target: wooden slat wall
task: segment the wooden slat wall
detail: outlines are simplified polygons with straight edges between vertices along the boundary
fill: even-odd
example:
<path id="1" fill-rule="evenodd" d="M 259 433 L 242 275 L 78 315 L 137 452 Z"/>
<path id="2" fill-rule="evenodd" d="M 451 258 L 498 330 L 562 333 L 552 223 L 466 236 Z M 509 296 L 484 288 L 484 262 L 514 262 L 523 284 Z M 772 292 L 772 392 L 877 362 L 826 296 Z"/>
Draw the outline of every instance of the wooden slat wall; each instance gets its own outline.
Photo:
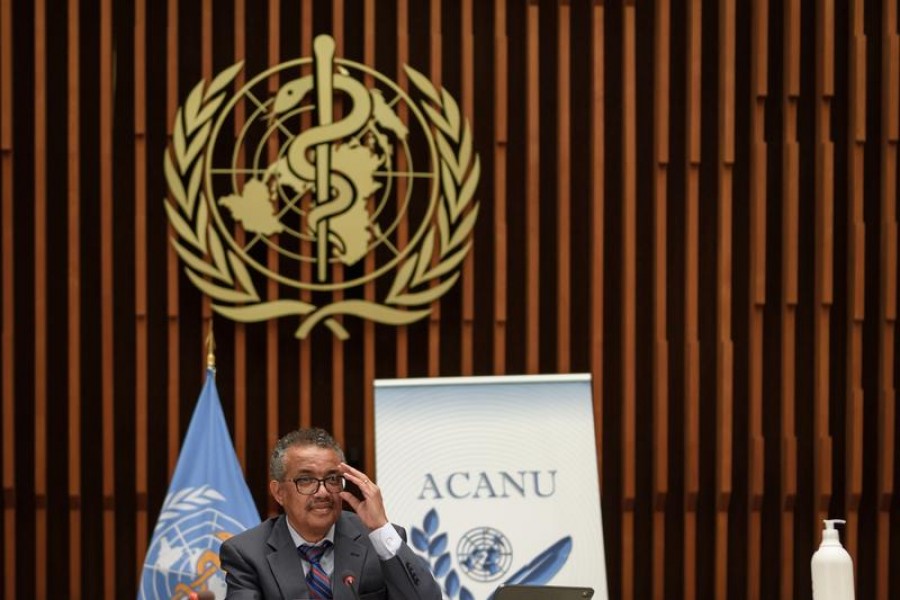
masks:
<path id="1" fill-rule="evenodd" d="M 539 32 L 541 11 L 539 0 L 525 0 L 525 71 L 524 114 L 525 153 L 524 170 L 525 192 L 521 198 L 524 202 L 525 269 L 524 300 L 525 308 L 524 331 L 525 352 L 524 372 L 530 374 L 539 373 L 540 343 L 540 245 L 541 155 L 540 119 L 541 113 Z"/>
<path id="2" fill-rule="evenodd" d="M 34 135 L 36 142 L 34 146 L 34 383 L 34 415 L 33 432 L 34 446 L 35 544 L 35 596 L 47 597 L 47 561 L 42 558 L 47 556 L 47 391 L 48 376 L 47 363 L 48 321 L 47 306 L 47 247 L 44 242 L 47 238 L 47 102 L 46 3 L 42 0 L 38 0 L 34 6 Z"/>
<path id="3" fill-rule="evenodd" d="M 634 2 L 626 2 L 622 8 L 621 29 L 622 33 L 621 64 L 622 79 L 621 124 L 621 209 L 619 223 L 621 239 L 619 277 L 618 281 L 621 325 L 619 341 L 621 395 L 620 432 L 621 488 L 620 492 L 621 528 L 619 550 L 622 562 L 621 571 L 622 598 L 635 597 L 635 503 L 637 491 L 636 436 L 636 330 L 637 210 L 637 147 L 636 132 L 637 124 L 636 19 Z"/>
<path id="4" fill-rule="evenodd" d="M 374 378 L 591 371 L 610 598 L 810 598 L 809 563 L 824 516 L 848 519 L 843 539 L 856 560 L 858 597 L 885 600 L 900 596 L 900 520 L 897 511 L 897 311 L 900 108 L 900 6 L 896 0 L 605 2 L 601 0 L 351 0 L 151 2 L 144 0 L 0 0 L 0 375 L 3 520 L 0 524 L 1 597 L 129 597 L 135 593 L 141 564 L 203 376 L 206 336 L 214 324 L 222 401 L 260 512 L 275 510 L 266 488 L 267 451 L 279 434 L 299 425 L 324 425 L 344 442 L 349 459 L 374 472 Z M 325 326 L 296 341 L 292 319 L 245 325 L 221 319 L 182 273 L 164 211 L 163 159 L 178 108 L 194 85 L 238 61 L 246 61 L 231 90 L 269 66 L 311 53 L 314 36 L 333 34 L 340 55 L 372 66 L 409 89 L 403 66 L 410 63 L 455 97 L 471 127 L 480 162 L 479 219 L 460 281 L 428 318 L 403 329 L 337 318 L 351 338 L 342 342 Z M 233 131 L 239 132 L 248 114 L 238 106 Z M 361 294 L 377 299 L 380 284 L 370 283 Z M 409 238 L 412 224 L 403 222 L 398 235 Z"/>
<path id="5" fill-rule="evenodd" d="M 507 13 L 506 0 L 497 0 L 494 4 L 494 78 L 493 85 L 494 103 L 492 113 L 494 122 L 493 139 L 493 151 L 494 171 L 492 197 L 494 226 L 493 227 L 493 261 L 495 268 L 493 286 L 494 292 L 492 305 L 493 311 L 493 351 L 492 373 L 506 373 L 507 279 L 507 253 L 508 233 L 506 213 L 507 209 L 507 175 L 509 129 L 508 118 L 508 65 L 509 44 L 507 30 Z"/>
<path id="6" fill-rule="evenodd" d="M 3 598 L 15 597 L 17 583 L 16 540 L 16 473 L 15 420 L 16 416 L 15 387 L 14 331 L 15 311 L 13 258 L 14 254 L 13 204 L 14 184 L 13 136 L 12 131 L 13 97 L 12 6 L 12 0 L 0 0 L 0 33 L 3 41 L 0 45 L 0 179 L 0 219 L 0 259 L 2 263 L 2 339 L 0 350 L 2 357 L 2 423 L 0 429 L 3 435 L 2 446 L 3 525 Z"/>
<path id="7" fill-rule="evenodd" d="M 670 108 L 670 66 L 667 59 L 671 45 L 671 6 L 669 0 L 657 0 L 654 24 L 654 133 L 653 212 L 653 261 L 654 265 L 653 284 L 653 417 L 653 561 L 652 598 L 662 600 L 666 597 L 665 582 L 666 522 L 669 480 L 668 470 L 669 420 L 669 352 L 667 322 L 667 291 L 668 279 L 667 258 L 668 187 Z"/>
<path id="8" fill-rule="evenodd" d="M 747 403 L 746 412 L 736 407 L 735 414 L 747 414 L 747 547 L 754 550 L 747 553 L 746 597 L 761 598 L 762 558 L 759 551 L 763 536 L 763 504 L 765 497 L 765 437 L 763 424 L 764 402 L 764 380 L 763 376 L 766 292 L 766 213 L 767 183 L 766 102 L 768 98 L 768 72 L 769 39 L 768 30 L 769 4 L 767 0 L 761 0 L 753 4 L 751 19 L 748 124 L 748 260 L 748 281 L 747 364 Z"/>
<path id="9" fill-rule="evenodd" d="M 865 1 L 860 0 L 850 3 L 848 11 L 849 55 L 847 97 L 847 123 L 848 155 L 847 166 L 846 295 L 846 347 L 843 353 L 846 361 L 845 422 L 843 429 L 845 436 L 844 468 L 845 492 L 845 513 L 850 524 L 858 523 L 863 486 L 863 463 L 862 448 L 864 407 L 863 364 L 863 351 L 865 304 L 865 247 L 866 237 L 864 215 L 864 194 L 866 125 L 866 37 L 864 25 Z M 858 555 L 859 544 L 858 527 L 852 526 L 846 529 L 846 547 L 853 557 Z M 842 428 L 832 429 L 839 434 Z"/>
<path id="10" fill-rule="evenodd" d="M 701 106 L 701 42 L 702 3 L 698 0 L 690 0 L 686 5 L 685 16 L 684 91 L 684 180 L 683 275 L 684 305 L 683 320 L 683 403 L 684 409 L 683 474 L 684 506 L 683 537 L 683 597 L 689 600 L 698 599 L 697 578 L 697 540 L 700 536 L 697 527 L 700 485 L 700 355 L 698 290 L 699 248 L 699 202 Z"/>
<path id="11" fill-rule="evenodd" d="M 896 444 L 895 388 L 898 374 L 896 357 L 895 324 L 897 316 L 898 212 L 898 144 L 900 140 L 900 29 L 898 25 L 898 7 L 896 2 L 884 2 L 881 11 L 882 42 L 881 65 L 881 161 L 879 193 L 880 197 L 879 218 L 880 222 L 878 316 L 878 385 L 877 389 L 878 409 L 877 525 L 875 595 L 879 599 L 888 598 L 890 593 L 891 509 L 893 503 Z"/>
<path id="12" fill-rule="evenodd" d="M 796 428 L 796 328 L 798 297 L 799 261 L 799 194 L 800 162 L 798 112 L 797 102 L 800 95 L 800 0 L 786 0 L 783 6 L 782 52 L 784 68 L 780 74 L 782 86 L 781 187 L 781 219 L 779 231 L 781 235 L 780 357 L 781 449 L 782 474 L 781 479 L 781 559 L 784 564 L 795 564 L 795 507 L 797 492 L 798 466 Z M 794 598 L 795 574 L 793 569 L 786 569 L 782 572 L 780 595 L 781 600 Z"/>
<path id="13" fill-rule="evenodd" d="M 591 7 L 591 90 L 589 107 L 591 130 L 589 141 L 590 194 L 589 199 L 590 205 L 588 214 L 591 231 L 595 233 L 604 231 L 605 150 L 605 129 L 604 42 L 605 12 L 602 0 L 593 0 Z M 603 468 L 604 449 L 603 354 L 604 332 L 604 279 L 603 275 L 604 253 L 604 235 L 592 235 L 588 244 L 582 247 L 588 254 L 587 263 L 591 274 L 589 295 L 590 313 L 588 317 L 591 325 L 588 340 L 589 369 L 592 374 L 595 430 L 598 468 L 603 476 L 609 471 Z M 506 68 L 498 71 L 498 85 L 506 80 Z M 496 374 L 507 371 L 495 367 Z M 502 231 L 505 237 L 506 231 L 504 221 Z M 605 481 L 601 478 L 601 492 Z M 495 172 L 495 179 L 501 175 Z M 496 286 L 502 281 L 498 278 Z M 608 510 L 608 503 L 603 509 Z"/>
<path id="14" fill-rule="evenodd" d="M 832 482 L 832 441 L 829 431 L 829 405 L 831 392 L 829 378 L 831 309 L 833 301 L 834 157 L 831 124 L 834 89 L 834 46 L 829 42 L 834 26 L 834 5 L 832 0 L 819 0 L 816 5 L 816 20 L 815 35 L 817 51 L 815 106 L 815 254 L 813 324 L 814 355 L 813 360 L 813 440 L 814 455 L 813 476 L 813 526 L 814 530 L 822 520 L 829 517 Z"/>
<path id="15" fill-rule="evenodd" d="M 716 470 L 715 474 L 716 490 L 715 550 L 716 562 L 714 591 L 716 599 L 728 597 L 728 568 L 731 552 L 729 548 L 729 517 L 731 505 L 733 448 L 733 389 L 735 373 L 733 367 L 732 308 L 733 266 L 734 262 L 732 226 L 735 146 L 736 7 L 734 2 L 726 0 L 718 4 L 718 112 L 717 135 L 718 153 L 716 169 L 717 206 L 715 255 L 716 259 L 716 367 L 715 371 L 716 423 Z"/>
<path id="16" fill-rule="evenodd" d="M 431 0 L 429 4 L 429 19 L 431 35 L 429 35 L 428 74 L 434 84 L 435 89 L 440 89 L 443 85 L 443 60 L 442 49 L 444 34 L 441 11 L 443 4 L 442 0 Z M 428 377 L 436 377 L 440 374 L 441 322 L 441 302 L 437 301 L 428 319 Z M 408 21 L 403 28 L 397 28 L 401 31 L 409 31 Z M 397 64 L 397 72 L 403 68 L 402 64 Z M 405 57 L 403 62 L 407 62 L 409 58 Z"/>
<path id="17" fill-rule="evenodd" d="M 461 284 L 460 363 L 460 374 L 464 376 L 474 375 L 475 326 L 475 263 L 482 258 L 473 248 L 463 262 Z M 478 129 L 478 122 L 475 118 L 475 40 L 473 0 L 461 0 L 460 54 L 461 52 L 460 104 L 463 114 L 468 115 L 470 125 L 474 128 Z M 429 370 L 429 376 L 440 376 L 440 368 Z"/>
<path id="18" fill-rule="evenodd" d="M 78 52 L 81 33 L 77 0 L 68 0 L 68 55 L 67 136 L 68 140 L 67 183 L 66 193 L 68 214 L 65 247 L 67 255 L 67 281 L 66 298 L 69 315 L 81 315 L 81 256 L 80 249 L 81 213 L 80 140 L 81 136 L 80 113 L 81 69 Z M 84 363 L 80 354 L 82 331 L 81 319 L 67 318 L 67 415 L 68 496 L 63 506 L 68 509 L 69 542 L 68 547 L 68 590 L 82 590 L 82 513 L 81 509 L 82 475 L 85 468 L 82 464 L 81 436 L 82 428 L 81 368 Z M 148 482 L 144 468 L 147 463 L 146 443 L 142 446 L 140 442 L 145 435 L 145 428 L 136 429 L 136 482 L 137 508 L 135 516 L 138 534 L 136 544 L 146 545 L 148 521 L 146 494 Z M 146 409 L 146 381 L 138 380 L 135 397 L 136 416 Z M 136 374 L 146 373 L 146 366 L 140 362 L 147 354 L 147 347 L 135 346 Z M 146 300 L 141 304 L 141 295 L 136 295 L 136 324 L 140 323 L 141 307 L 146 307 Z M 136 277 L 142 270 L 137 261 L 145 262 L 145 255 L 136 254 Z M 136 215 L 141 214 L 140 195 L 135 193 Z M 141 180 L 142 170 L 135 169 L 135 190 Z M 143 233 L 137 226 L 135 230 L 136 244 Z M 137 157 L 144 149 L 137 143 L 134 150 Z M 143 31 L 136 26 L 136 40 Z M 136 561 L 143 560 L 135 553 Z M 136 122 L 136 131 L 142 131 Z"/>

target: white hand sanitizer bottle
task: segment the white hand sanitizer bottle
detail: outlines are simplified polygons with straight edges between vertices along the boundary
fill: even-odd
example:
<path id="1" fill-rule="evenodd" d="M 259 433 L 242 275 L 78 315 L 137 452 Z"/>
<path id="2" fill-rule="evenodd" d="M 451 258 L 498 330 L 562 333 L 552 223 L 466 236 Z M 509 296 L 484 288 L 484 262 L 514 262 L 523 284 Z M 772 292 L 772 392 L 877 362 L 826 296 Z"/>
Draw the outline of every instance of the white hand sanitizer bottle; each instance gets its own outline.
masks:
<path id="1" fill-rule="evenodd" d="M 852 558 L 842 545 L 840 541 L 838 532 L 835 528 L 836 523 L 844 524 L 845 520 L 831 519 L 824 520 L 825 528 L 822 533 L 822 540 L 818 550 L 814 553 L 811 562 L 812 588 L 814 600 L 854 600 L 855 594 Z"/>

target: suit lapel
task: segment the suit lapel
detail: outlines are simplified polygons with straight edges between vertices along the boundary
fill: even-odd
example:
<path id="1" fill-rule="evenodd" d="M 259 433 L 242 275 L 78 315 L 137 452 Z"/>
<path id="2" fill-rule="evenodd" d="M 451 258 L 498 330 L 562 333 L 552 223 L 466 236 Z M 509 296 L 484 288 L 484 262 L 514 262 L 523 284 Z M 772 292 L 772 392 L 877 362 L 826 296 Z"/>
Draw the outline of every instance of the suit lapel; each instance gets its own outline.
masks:
<path id="1" fill-rule="evenodd" d="M 309 598 L 309 593 L 303 573 L 303 568 L 297 550 L 289 533 L 284 514 L 276 522 L 268 540 L 268 544 L 271 550 L 267 557 L 270 567 L 284 598 Z"/>
<path id="2" fill-rule="evenodd" d="M 354 594 L 343 582 L 344 575 L 351 572 L 357 580 L 355 585 L 357 590 L 361 590 L 363 567 L 368 550 L 367 546 L 358 541 L 363 532 L 356 528 L 349 519 L 342 515 L 336 523 L 335 532 L 335 555 L 334 572 L 332 578 L 334 600 L 356 600 Z"/>

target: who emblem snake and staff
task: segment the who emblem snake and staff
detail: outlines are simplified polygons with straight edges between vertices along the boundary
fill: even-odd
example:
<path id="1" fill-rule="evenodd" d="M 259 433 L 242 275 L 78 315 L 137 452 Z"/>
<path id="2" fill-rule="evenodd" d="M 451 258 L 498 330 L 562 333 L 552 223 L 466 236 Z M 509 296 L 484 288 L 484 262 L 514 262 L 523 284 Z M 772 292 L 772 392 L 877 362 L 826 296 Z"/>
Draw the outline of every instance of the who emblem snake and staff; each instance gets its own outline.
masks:
<path id="1" fill-rule="evenodd" d="M 353 316 L 388 325 L 406 325 L 428 316 L 432 304 L 454 286 L 471 245 L 479 204 L 473 199 L 481 171 L 471 132 L 453 97 L 407 64 L 404 70 L 411 92 L 363 64 L 336 57 L 334 39 L 324 34 L 314 39 L 313 57 L 284 62 L 258 75 L 229 95 L 244 63 L 238 63 L 218 74 L 211 82 L 198 82 L 177 112 L 171 142 L 164 155 L 164 170 L 170 193 L 165 205 L 174 247 L 191 282 L 212 300 L 212 308 L 222 316 L 245 323 L 292 316 L 301 318 L 295 336 L 304 339 L 316 325 L 323 324 L 342 340 L 350 336 L 338 317 Z M 277 282 L 277 298 L 260 293 L 260 277 Z M 352 291 L 383 278 L 390 284 L 373 286 L 367 294 Z"/>

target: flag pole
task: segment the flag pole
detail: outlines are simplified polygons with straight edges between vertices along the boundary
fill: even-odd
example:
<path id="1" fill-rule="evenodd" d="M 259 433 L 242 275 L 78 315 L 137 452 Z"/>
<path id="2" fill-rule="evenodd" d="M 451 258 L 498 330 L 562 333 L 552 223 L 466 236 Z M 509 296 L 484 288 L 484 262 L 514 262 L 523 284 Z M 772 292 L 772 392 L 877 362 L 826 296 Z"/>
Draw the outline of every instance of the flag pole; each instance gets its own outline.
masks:
<path id="1" fill-rule="evenodd" d="M 213 330 L 212 320 L 210 320 L 210 329 L 207 338 L 207 368 L 215 370 L 215 354 L 214 356 L 215 344 Z"/>

